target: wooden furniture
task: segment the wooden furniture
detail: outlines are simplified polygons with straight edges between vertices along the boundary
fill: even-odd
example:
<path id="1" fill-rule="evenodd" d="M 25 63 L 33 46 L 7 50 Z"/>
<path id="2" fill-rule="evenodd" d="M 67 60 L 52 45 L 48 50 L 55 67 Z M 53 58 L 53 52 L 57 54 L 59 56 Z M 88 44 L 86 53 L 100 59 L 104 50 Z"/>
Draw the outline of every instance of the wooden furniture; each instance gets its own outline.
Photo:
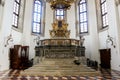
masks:
<path id="1" fill-rule="evenodd" d="M 10 58 L 10 69 L 19 69 L 20 67 L 20 59 L 21 49 L 21 45 L 14 45 L 14 48 L 10 48 L 10 53 L 9 58 L 10 56 L 9 60 Z"/>
<path id="2" fill-rule="evenodd" d="M 21 56 L 20 54 L 21 58 L 20 57 L 21 60 L 21 64 L 20 64 L 22 69 L 25 69 L 29 67 L 29 46 L 22 46 L 21 49 Z"/>
<path id="3" fill-rule="evenodd" d="M 111 68 L 111 63 L 110 65 L 111 57 L 111 50 L 109 49 L 102 49 L 98 50 L 100 51 L 100 58 L 101 62 L 100 66 L 103 68 Z"/>
<path id="4" fill-rule="evenodd" d="M 28 46 L 14 45 L 14 48 L 10 48 L 10 55 L 9 53 L 10 61 L 10 69 L 24 69 L 28 68 L 29 58 L 29 46 Z"/>

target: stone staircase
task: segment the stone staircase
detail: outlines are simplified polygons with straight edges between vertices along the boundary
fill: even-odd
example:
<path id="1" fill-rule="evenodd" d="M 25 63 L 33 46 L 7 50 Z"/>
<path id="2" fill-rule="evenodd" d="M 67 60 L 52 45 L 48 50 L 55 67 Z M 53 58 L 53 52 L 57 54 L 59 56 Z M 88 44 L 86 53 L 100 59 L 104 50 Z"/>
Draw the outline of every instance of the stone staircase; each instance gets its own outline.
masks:
<path id="1" fill-rule="evenodd" d="M 75 60 L 72 58 L 70 59 L 45 59 L 40 62 L 42 63 L 37 64 L 32 67 L 21 72 L 21 75 L 25 75 L 38 76 L 73 76 L 77 75 L 82 76 L 88 75 L 89 76 L 99 76 L 100 74 L 100 72 L 90 68 L 91 67 L 87 67 L 87 66 L 82 64 L 78 65 L 75 65 L 73 61 Z"/>

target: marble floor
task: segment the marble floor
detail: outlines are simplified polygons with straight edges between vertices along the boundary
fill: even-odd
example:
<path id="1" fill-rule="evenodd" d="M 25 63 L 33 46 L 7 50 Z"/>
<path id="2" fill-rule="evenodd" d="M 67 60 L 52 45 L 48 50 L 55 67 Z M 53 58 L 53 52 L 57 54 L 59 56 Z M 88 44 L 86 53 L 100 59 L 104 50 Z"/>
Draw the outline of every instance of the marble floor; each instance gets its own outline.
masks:
<path id="1" fill-rule="evenodd" d="M 0 73 L 0 80 L 120 80 L 120 71 L 111 70 L 107 69 L 100 69 L 100 72 L 103 74 L 100 76 L 93 76 L 95 77 L 91 76 L 76 76 L 78 75 L 74 76 L 60 76 L 62 77 L 56 76 L 28 76 L 30 75 L 26 76 L 21 76 L 19 75 L 21 70 L 9 70 L 1 72 Z"/>
<path id="2" fill-rule="evenodd" d="M 10 70 L 2 71 L 2 72 L 0 72 L 0 80 L 120 80 L 120 71 L 116 71 L 117 70 L 103 69 L 104 68 L 96 69 L 96 70 L 94 69 L 95 71 L 99 71 L 100 75 L 97 75 L 95 74 L 95 75 L 90 75 L 89 76 L 86 74 L 80 76 L 80 75 L 77 74 L 74 74 L 74 69 L 76 70 L 78 70 L 80 73 L 81 71 L 80 72 L 78 67 L 80 66 L 77 66 L 76 68 L 75 64 L 74 65 L 72 61 L 70 61 L 71 59 L 69 60 L 68 58 L 67 60 L 69 60 L 69 61 L 66 61 L 66 59 L 65 60 L 64 59 L 61 60 L 61 59 L 60 60 L 58 59 L 57 60 L 54 60 L 52 59 L 51 60 L 50 59 L 48 60 L 46 59 L 46 60 L 44 60 L 44 62 L 42 61 L 40 64 L 35 65 L 23 71 L 23 70 L 12 70 L 11 68 Z M 59 72 L 59 69 L 61 67 L 61 70 L 64 70 L 65 71 L 65 70 L 72 70 L 73 72 L 72 73 L 71 75 L 65 76 L 65 75 L 61 75 L 60 77 L 59 75 L 54 75 L 54 76 L 51 76 L 51 73 L 50 70 L 48 69 L 53 68 L 54 71 Z M 41 73 L 39 73 L 40 75 L 34 74 L 34 75 L 29 75 L 29 74 L 27 74 L 25 75 L 24 73 L 23 75 L 21 73 L 27 71 L 28 73 L 31 73 L 29 71 L 30 70 L 32 73 L 35 73 L 36 72 L 37 73 L 37 72 L 42 72 L 43 71 L 43 72 L 46 72 L 47 71 L 48 73 L 50 73 L 50 74 L 49 74 L 50 76 L 48 76 L 47 75 L 45 76 L 45 75 L 44 76 L 43 75 L 41 76 Z M 72 66 L 74 68 L 73 71 L 72 68 L 69 69 L 69 67 L 71 67 Z M 47 69 L 44 69 L 45 66 L 49 67 Z M 93 67 L 89 67 L 93 69 Z M 68 68 L 64 67 L 67 66 Z M 82 67 L 79 68 L 82 69 Z M 55 66 L 57 66 L 56 68 Z M 38 71 L 35 71 L 38 70 Z M 57 60 L 59 60 L 57 61 Z M 59 61 L 59 63 L 58 62 Z M 72 64 L 70 65 L 70 64 Z M 59 66 L 59 68 L 58 67 Z M 41 70 L 39 71 L 39 70 Z M 78 69 L 77 69 L 78 68 Z M 84 69 L 84 68 L 83 69 Z M 35 69 L 35 70 L 34 70 Z M 55 69 L 55 70 L 54 70 Z M 42 70 L 42 71 L 41 71 Z M 91 73 L 90 74 L 91 74 Z"/>

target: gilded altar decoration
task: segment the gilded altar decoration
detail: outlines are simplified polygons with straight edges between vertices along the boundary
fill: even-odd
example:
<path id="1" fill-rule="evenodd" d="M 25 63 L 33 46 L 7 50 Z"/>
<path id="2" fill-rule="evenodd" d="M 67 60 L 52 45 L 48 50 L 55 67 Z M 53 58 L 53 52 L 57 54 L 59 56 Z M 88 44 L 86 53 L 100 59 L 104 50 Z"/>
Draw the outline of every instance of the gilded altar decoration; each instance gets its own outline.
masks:
<path id="1" fill-rule="evenodd" d="M 67 38 L 67 40 L 70 36 L 70 30 L 67 29 L 68 25 L 65 21 L 66 20 L 56 20 L 56 21 L 52 23 L 52 28 L 54 29 L 50 30 L 50 36 L 52 39 L 57 38 Z"/>
<path id="2" fill-rule="evenodd" d="M 52 9 L 70 9 L 71 5 L 75 0 L 46 0 L 52 5 L 50 5 Z"/>

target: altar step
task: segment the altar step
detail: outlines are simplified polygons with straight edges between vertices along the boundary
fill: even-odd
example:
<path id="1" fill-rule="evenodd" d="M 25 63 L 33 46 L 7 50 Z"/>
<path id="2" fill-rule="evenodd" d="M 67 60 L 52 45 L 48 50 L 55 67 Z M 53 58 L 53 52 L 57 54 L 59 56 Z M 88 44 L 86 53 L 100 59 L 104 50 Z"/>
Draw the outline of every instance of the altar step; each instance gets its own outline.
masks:
<path id="1" fill-rule="evenodd" d="M 21 75 L 25 75 L 38 76 L 65 76 L 74 75 L 72 76 L 76 75 L 85 76 L 85 75 L 92 76 L 99 76 L 100 74 L 100 72 L 90 68 L 91 67 L 87 67 L 87 66 L 82 64 L 78 65 L 75 65 L 73 62 L 74 59 L 46 59 L 44 60 L 40 63 L 36 65 L 35 65 L 32 67 L 21 72 Z"/>
<path id="2" fill-rule="evenodd" d="M 50 59 L 52 58 L 47 58 L 35 57 L 34 60 L 34 62 L 33 62 L 36 67 L 37 65 L 35 64 L 40 64 L 39 63 L 43 65 L 47 64 L 48 66 L 48 64 L 51 65 L 57 64 L 56 65 L 60 64 L 65 65 L 63 64 L 67 65 L 65 64 L 70 65 L 68 64 L 72 65 L 72 63 L 74 67 L 74 65 L 73 60 L 74 62 L 75 58 L 56 58 Z M 79 57 L 80 62 L 85 65 L 88 64 L 85 62 L 87 62 L 85 57 Z M 38 65 L 38 66 L 39 66 L 40 65 Z"/>

